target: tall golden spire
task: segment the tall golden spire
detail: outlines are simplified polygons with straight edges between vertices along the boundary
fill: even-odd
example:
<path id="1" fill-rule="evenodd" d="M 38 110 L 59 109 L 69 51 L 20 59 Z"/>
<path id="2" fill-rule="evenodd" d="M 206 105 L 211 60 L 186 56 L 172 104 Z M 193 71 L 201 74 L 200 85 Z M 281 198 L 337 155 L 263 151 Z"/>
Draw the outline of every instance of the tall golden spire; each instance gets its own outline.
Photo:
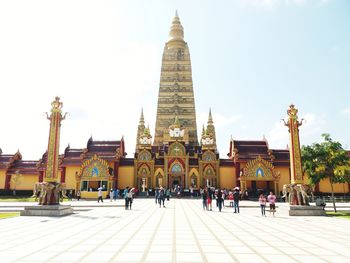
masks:
<path id="1" fill-rule="evenodd" d="M 177 116 L 181 121 L 182 128 L 187 129 L 188 131 L 188 143 L 191 145 L 198 145 L 196 121 L 195 102 L 193 88 L 191 64 L 189 49 L 187 44 L 184 40 L 183 28 L 180 21 L 177 11 L 173 19 L 169 35 L 170 36 L 169 40 L 165 44 L 162 60 L 161 75 L 160 80 L 158 100 L 156 121 L 153 145 L 160 146 L 167 142 L 164 141 L 164 133 L 168 133 L 169 126 L 173 125 L 175 116 Z"/>

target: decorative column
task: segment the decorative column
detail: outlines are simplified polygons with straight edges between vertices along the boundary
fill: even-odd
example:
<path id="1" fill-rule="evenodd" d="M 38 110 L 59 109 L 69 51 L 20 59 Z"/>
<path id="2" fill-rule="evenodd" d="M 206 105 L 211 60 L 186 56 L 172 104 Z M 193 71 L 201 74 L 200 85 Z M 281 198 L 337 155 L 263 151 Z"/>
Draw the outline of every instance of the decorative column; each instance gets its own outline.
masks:
<path id="1" fill-rule="evenodd" d="M 294 184 L 303 184 L 301 154 L 299 136 L 299 128 L 302 124 L 302 119 L 299 123 L 297 115 L 298 111 L 294 106 L 292 103 L 287 111 L 288 117 L 289 117 L 287 122 L 283 120 L 285 124 L 289 129 L 290 137 L 290 157 L 291 179 L 291 183 Z"/>
<path id="2" fill-rule="evenodd" d="M 44 205 L 55 205 L 59 204 L 59 200 L 60 192 L 64 189 L 64 185 L 60 184 L 59 171 L 59 151 L 60 133 L 61 121 L 64 120 L 67 113 L 62 117 L 62 110 L 63 104 L 58 96 L 51 104 L 52 108 L 50 117 L 47 112 L 46 114 L 49 121 L 50 119 L 50 128 L 48 144 L 46 169 L 44 173 L 43 180 L 40 191 L 44 193 L 43 195 L 39 197 L 39 204 Z M 65 175 L 63 171 L 63 177 Z"/>
<path id="3" fill-rule="evenodd" d="M 50 128 L 47 155 L 46 167 L 42 178 L 42 173 L 40 170 L 39 181 L 43 179 L 43 182 L 39 182 L 35 184 L 34 189 L 33 197 L 38 198 L 39 206 L 26 206 L 22 212 L 21 210 L 21 216 L 60 216 L 72 214 L 73 210 L 70 205 L 60 205 L 59 201 L 61 196 L 65 197 L 65 185 L 59 182 L 60 178 L 59 177 L 59 153 L 60 131 L 61 121 L 65 119 L 66 114 L 62 117 L 62 110 L 63 104 L 58 96 L 51 104 L 52 106 L 50 117 L 47 112 L 46 114 L 49 121 L 50 119 Z M 61 178 L 65 180 L 65 167 Z"/>
<path id="4" fill-rule="evenodd" d="M 47 162 L 46 168 L 44 176 L 44 182 L 58 182 L 59 150 L 60 135 L 60 131 L 61 121 L 65 119 L 66 114 L 62 117 L 62 110 L 63 104 L 58 96 L 54 99 L 56 100 L 51 103 L 52 107 L 50 116 L 46 113 L 48 121 L 50 119 L 50 128 L 48 145 Z"/>

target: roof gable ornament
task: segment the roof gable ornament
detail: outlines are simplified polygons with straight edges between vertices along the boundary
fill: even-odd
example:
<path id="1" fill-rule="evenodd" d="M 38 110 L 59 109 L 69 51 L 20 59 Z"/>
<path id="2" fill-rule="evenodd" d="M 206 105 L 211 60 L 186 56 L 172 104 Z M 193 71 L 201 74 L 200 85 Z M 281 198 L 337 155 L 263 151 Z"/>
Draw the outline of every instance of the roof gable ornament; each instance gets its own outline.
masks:
<path id="1" fill-rule="evenodd" d="M 243 173 L 241 173 L 241 178 L 245 180 L 277 180 L 277 182 L 280 178 L 280 173 L 276 171 L 275 171 L 274 167 L 272 163 L 266 160 L 262 159 L 260 155 L 256 158 L 257 159 L 252 160 L 247 163 L 245 168 L 243 169 Z"/>

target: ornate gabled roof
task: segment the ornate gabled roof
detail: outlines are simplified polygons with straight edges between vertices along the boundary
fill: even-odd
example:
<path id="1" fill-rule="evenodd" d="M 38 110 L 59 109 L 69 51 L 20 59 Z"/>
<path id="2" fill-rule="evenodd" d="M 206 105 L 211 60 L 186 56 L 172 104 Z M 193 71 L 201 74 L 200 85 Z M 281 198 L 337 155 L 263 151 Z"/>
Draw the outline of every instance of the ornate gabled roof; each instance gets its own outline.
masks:
<path id="1" fill-rule="evenodd" d="M 289 150 L 281 150 L 269 149 L 268 145 L 267 140 L 232 140 L 231 143 L 232 143 L 231 148 L 232 153 L 230 153 L 230 157 L 236 160 L 248 161 L 255 159 L 260 156 L 262 159 L 271 160 L 274 162 L 284 162 L 289 163 Z"/>
<path id="2" fill-rule="evenodd" d="M 10 165 L 11 161 L 14 156 L 14 154 L 6 154 L 2 155 L 1 153 L 0 158 L 0 168 L 5 169 L 3 168 L 7 168 Z"/>
<path id="3" fill-rule="evenodd" d="M 11 165 L 8 170 L 7 172 L 10 173 L 14 173 L 18 171 L 21 174 L 38 174 L 37 166 L 39 161 L 31 160 L 15 160 Z"/>
<path id="4" fill-rule="evenodd" d="M 0 154 L 0 168 L 4 169 L 8 169 L 16 160 L 20 160 L 22 159 L 22 155 L 20 154 L 19 150 L 14 154 Z"/>
<path id="5" fill-rule="evenodd" d="M 68 146 L 65 151 L 62 162 L 62 166 L 73 165 L 80 165 L 82 161 L 92 158 L 95 154 L 99 157 L 108 160 L 113 160 L 123 157 L 127 154 L 124 151 L 124 141 L 123 137 L 120 141 L 114 140 L 109 141 L 107 140 L 94 140 L 91 136 L 87 143 L 87 148 L 83 149 L 73 149 Z"/>

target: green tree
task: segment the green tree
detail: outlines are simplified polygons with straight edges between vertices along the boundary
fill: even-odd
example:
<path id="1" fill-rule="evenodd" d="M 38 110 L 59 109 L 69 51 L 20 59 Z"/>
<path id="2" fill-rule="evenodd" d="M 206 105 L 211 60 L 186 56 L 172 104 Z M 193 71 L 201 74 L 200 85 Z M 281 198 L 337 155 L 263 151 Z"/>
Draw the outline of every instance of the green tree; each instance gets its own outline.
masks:
<path id="1" fill-rule="evenodd" d="M 336 183 L 341 183 L 350 182 L 350 159 L 349 155 L 347 151 L 343 149 L 341 143 L 332 140 L 329 134 L 322 134 L 324 141 L 320 143 L 314 143 L 310 146 L 302 146 L 302 159 L 303 169 L 307 174 L 310 180 L 310 183 L 314 185 L 318 183 L 324 179 L 329 179 L 331 186 L 331 193 L 334 210 L 336 213 L 336 209 L 334 197 L 334 192 L 333 185 Z"/>
<path id="2" fill-rule="evenodd" d="M 16 171 L 11 177 L 11 180 L 10 180 L 13 190 L 13 194 L 15 197 L 16 193 L 16 188 L 21 182 L 22 175 L 18 172 L 20 171 Z"/>

